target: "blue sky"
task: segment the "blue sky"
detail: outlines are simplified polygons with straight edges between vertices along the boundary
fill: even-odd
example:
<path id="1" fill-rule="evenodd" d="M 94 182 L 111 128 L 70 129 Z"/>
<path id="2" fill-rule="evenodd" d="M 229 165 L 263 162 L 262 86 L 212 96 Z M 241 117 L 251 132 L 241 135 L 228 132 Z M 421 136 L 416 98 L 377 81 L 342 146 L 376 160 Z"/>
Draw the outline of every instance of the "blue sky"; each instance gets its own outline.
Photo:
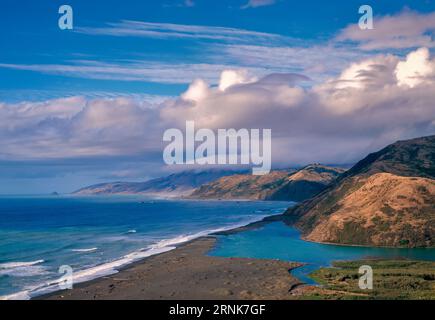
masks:
<path id="1" fill-rule="evenodd" d="M 276 73 L 294 73 L 309 77 L 309 81 L 298 84 L 308 100 L 327 87 L 328 79 L 338 78 L 350 64 L 367 59 L 382 59 L 369 66 L 385 63 L 386 67 L 393 68 L 412 51 L 425 47 L 433 55 L 435 7 L 434 0 L 408 1 L 397 0 L 357 1 L 224 0 L 102 1 L 71 0 L 17 1 L 3 0 L 0 6 L 0 112 L 2 103 L 10 118 L 0 119 L 0 138 L 4 140 L 0 157 L 0 193 L 27 193 L 57 191 L 68 192 L 85 184 L 113 180 L 141 180 L 165 173 L 167 169 L 162 166 L 159 143 L 143 142 L 128 149 L 107 133 L 115 127 L 128 125 L 132 119 L 144 119 L 145 133 L 140 128 L 124 136 L 132 141 L 144 134 L 159 140 L 162 128 L 155 128 L 160 121 L 167 126 L 177 113 L 190 114 L 175 103 L 161 103 L 169 97 L 180 97 L 196 79 L 202 79 L 213 89 L 219 84 L 221 72 L 225 70 L 244 70 L 252 80 Z M 354 162 L 362 155 L 397 138 L 408 137 L 431 132 L 432 108 L 426 121 L 419 119 L 406 130 L 391 127 L 387 133 L 380 122 L 377 128 L 360 127 L 347 141 L 330 140 L 343 150 L 355 145 L 347 158 L 298 148 L 286 164 L 286 156 L 277 153 L 277 165 L 302 165 L 312 160 L 334 163 Z M 375 30 L 367 36 L 360 37 L 352 27 L 358 23 L 360 4 L 372 5 L 375 17 Z M 64 4 L 70 4 L 74 11 L 74 30 L 58 29 L 58 7 Z M 280 139 L 296 139 L 303 134 L 285 131 L 278 120 L 263 125 L 275 127 Z M 335 117 L 320 136 L 344 136 L 330 128 L 336 128 Z M 247 123 L 229 121 L 228 125 L 262 125 L 258 120 Z M 116 123 L 110 117 L 114 111 L 118 118 L 125 116 L 125 123 Z M 314 133 L 306 132 L 310 142 L 317 141 Z M 301 93 L 291 89 L 290 100 Z M 432 61 L 420 50 L 424 63 Z M 24 118 L 21 110 L 35 110 Z M 125 104 L 132 115 L 123 112 Z M 61 146 L 68 146 L 68 150 L 63 152 Z M 146 116 L 139 112 L 147 109 Z M 323 113 L 316 110 L 316 116 Z"/>
<path id="2" fill-rule="evenodd" d="M 359 19 L 358 10 L 360 1 L 290 1 L 278 1 L 271 5 L 241 9 L 249 0 L 231 1 L 218 1 L 196 0 L 193 6 L 186 6 L 183 0 L 167 1 L 68 1 L 74 10 L 74 31 L 62 31 L 57 27 L 58 7 L 66 1 L 2 1 L 2 9 L 0 13 L 0 37 L 4 44 L 0 53 L 0 63 L 15 64 L 64 64 L 69 65 L 85 60 L 129 66 L 134 62 L 151 63 L 202 63 L 236 65 L 241 63 L 228 57 L 220 56 L 217 47 L 213 53 L 213 45 L 221 45 L 239 43 L 258 44 L 256 37 L 241 37 L 240 41 L 213 40 L 204 38 L 158 38 L 129 36 L 123 37 L 116 37 L 105 35 L 92 35 L 81 33 L 79 28 L 104 28 L 109 23 L 119 23 L 123 20 L 233 28 L 286 36 L 282 41 L 274 40 L 272 45 L 279 45 L 283 42 L 287 45 L 308 45 L 313 42 L 327 42 L 341 29 Z M 132 93 L 158 95 L 176 95 L 183 91 L 193 78 L 186 77 L 182 80 L 165 79 L 163 83 L 155 79 L 135 81 L 106 80 L 75 76 L 51 75 L 31 71 L 0 68 L 0 77 L 1 99 L 6 100 L 17 100 L 21 98 L 20 93 L 27 99 L 41 99 L 41 97 L 100 92 Z M 385 1 L 365 1 L 373 6 L 376 15 L 396 14 L 406 7 L 421 12 L 428 12 L 434 9 L 433 1 Z M 297 66 L 292 67 L 297 72 Z"/>

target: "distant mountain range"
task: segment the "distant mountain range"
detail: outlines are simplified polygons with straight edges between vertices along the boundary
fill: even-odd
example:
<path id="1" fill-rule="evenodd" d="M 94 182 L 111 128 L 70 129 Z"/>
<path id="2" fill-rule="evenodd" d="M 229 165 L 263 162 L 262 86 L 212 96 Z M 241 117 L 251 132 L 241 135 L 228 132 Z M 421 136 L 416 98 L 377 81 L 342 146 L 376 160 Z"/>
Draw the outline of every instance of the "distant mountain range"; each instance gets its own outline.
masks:
<path id="1" fill-rule="evenodd" d="M 314 164 L 305 167 L 299 170 L 277 170 L 262 176 L 257 176 L 249 174 L 242 174 L 226 176 L 217 180 L 201 186 L 192 193 L 190 197 L 204 199 L 241 199 L 264 200 L 302 201 L 314 196 L 324 189 L 344 171 L 343 169 Z"/>
<path id="2" fill-rule="evenodd" d="M 315 197 L 287 210 L 284 217 L 287 222 L 301 229 L 304 239 L 320 242 L 357 245 L 394 246 L 419 247 L 435 247 L 435 136 L 421 138 L 397 142 L 375 153 L 369 155 L 343 174 L 327 188 Z"/>
<path id="3" fill-rule="evenodd" d="M 256 176 L 245 170 L 241 171 L 227 170 L 187 171 L 143 182 L 118 182 L 97 184 L 77 190 L 74 194 L 87 195 L 124 194 L 143 194 L 170 197 L 180 197 L 196 199 L 240 199 L 263 200 L 302 201 L 314 196 L 324 189 L 330 183 L 338 177 L 345 170 L 314 164 L 298 170 L 290 169 L 273 171 L 267 175 Z"/>
<path id="4" fill-rule="evenodd" d="M 184 171 L 180 173 L 176 173 L 163 177 L 154 179 L 144 182 L 117 182 L 97 184 L 80 189 L 74 192 L 74 194 L 87 195 L 122 194 L 144 194 L 171 197 L 178 197 L 190 195 L 196 188 L 204 184 L 215 180 L 224 176 L 249 172 L 246 170 L 241 170 L 237 171 L 233 170 L 227 170 L 211 169 L 209 170 L 200 171 L 194 170 L 188 171 Z"/>

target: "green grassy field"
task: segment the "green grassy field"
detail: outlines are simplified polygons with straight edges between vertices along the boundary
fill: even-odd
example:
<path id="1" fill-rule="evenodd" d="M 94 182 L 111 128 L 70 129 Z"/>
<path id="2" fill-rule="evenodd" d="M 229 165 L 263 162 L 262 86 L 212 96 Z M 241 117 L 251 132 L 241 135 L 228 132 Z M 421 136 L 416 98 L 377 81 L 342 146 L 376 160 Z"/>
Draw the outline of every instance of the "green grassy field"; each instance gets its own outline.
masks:
<path id="1" fill-rule="evenodd" d="M 428 299 L 435 300 L 435 262 L 400 260 L 363 260 L 359 261 L 345 261 L 335 262 L 331 268 L 323 268 L 314 272 L 310 276 L 322 286 L 306 291 L 304 298 L 315 299 L 405 299 L 403 300 Z M 360 289 L 358 283 L 360 275 L 358 271 L 361 265 L 368 265 L 372 267 L 373 271 L 373 290 L 364 290 Z"/>

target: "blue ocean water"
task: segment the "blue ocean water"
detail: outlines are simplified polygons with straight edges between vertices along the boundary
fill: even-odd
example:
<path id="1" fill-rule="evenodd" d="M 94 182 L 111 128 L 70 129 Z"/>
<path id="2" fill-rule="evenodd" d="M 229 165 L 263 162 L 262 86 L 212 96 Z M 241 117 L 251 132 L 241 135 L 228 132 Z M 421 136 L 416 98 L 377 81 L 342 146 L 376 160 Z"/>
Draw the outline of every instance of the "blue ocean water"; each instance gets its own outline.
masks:
<path id="1" fill-rule="evenodd" d="M 176 244 L 217 231 L 244 225 L 259 220 L 268 215 L 280 213 L 291 204 L 287 202 L 208 201 L 189 201 L 149 199 L 142 196 L 86 197 L 62 196 L 40 197 L 4 197 L 0 198 L 0 297 L 18 299 L 27 298 L 58 289 L 58 279 L 63 275 L 58 272 L 60 266 L 67 265 L 73 268 L 75 281 L 79 282 L 116 272 L 117 268 L 147 256 L 173 249 Z"/>
<path id="2" fill-rule="evenodd" d="M 372 258 L 406 258 L 416 260 L 422 260 L 435 261 L 435 249 L 415 248 L 417 249 L 360 247 L 329 245 L 309 242 L 301 240 L 299 231 L 294 228 L 290 228 L 281 222 L 274 222 L 257 229 L 251 230 L 241 233 L 219 236 L 217 244 L 209 254 L 214 256 L 250 258 L 278 259 L 288 261 L 302 262 L 307 264 L 304 266 L 293 270 L 292 274 L 304 282 L 310 284 L 316 283 L 307 275 L 313 271 L 321 267 L 325 267 L 330 266 L 333 261 L 362 259 L 367 257 Z"/>

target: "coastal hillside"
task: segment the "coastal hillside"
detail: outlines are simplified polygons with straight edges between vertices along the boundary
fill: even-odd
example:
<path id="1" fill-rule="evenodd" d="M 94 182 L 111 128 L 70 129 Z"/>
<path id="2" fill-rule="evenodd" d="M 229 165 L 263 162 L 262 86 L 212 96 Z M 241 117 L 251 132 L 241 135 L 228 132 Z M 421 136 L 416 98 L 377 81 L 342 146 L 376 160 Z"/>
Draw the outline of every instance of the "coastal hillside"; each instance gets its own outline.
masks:
<path id="1" fill-rule="evenodd" d="M 312 241 L 353 245 L 397 246 L 416 247 L 435 247 L 435 136 L 397 142 L 375 153 L 369 155 L 340 177 L 329 187 L 315 197 L 285 212 L 285 220 L 301 229 L 304 238 Z"/>
<path id="2" fill-rule="evenodd" d="M 213 169 L 212 170 L 198 171 L 195 170 L 172 174 L 168 176 L 150 180 L 145 182 L 117 182 L 97 184 L 80 189 L 74 192 L 74 194 L 85 195 L 123 194 L 145 194 L 167 196 L 181 196 L 190 194 L 196 188 L 204 184 L 222 177 L 226 175 L 231 175 L 247 171 L 220 170 Z"/>
<path id="3" fill-rule="evenodd" d="M 217 180 L 201 186 L 192 193 L 190 197 L 204 199 L 240 199 L 265 200 L 302 201 L 312 197 L 322 191 L 344 171 L 343 169 L 314 164 L 303 168 L 297 171 L 293 170 L 277 170 L 262 176 L 256 176 L 249 174 L 242 174 L 227 176 L 221 178 Z"/>

